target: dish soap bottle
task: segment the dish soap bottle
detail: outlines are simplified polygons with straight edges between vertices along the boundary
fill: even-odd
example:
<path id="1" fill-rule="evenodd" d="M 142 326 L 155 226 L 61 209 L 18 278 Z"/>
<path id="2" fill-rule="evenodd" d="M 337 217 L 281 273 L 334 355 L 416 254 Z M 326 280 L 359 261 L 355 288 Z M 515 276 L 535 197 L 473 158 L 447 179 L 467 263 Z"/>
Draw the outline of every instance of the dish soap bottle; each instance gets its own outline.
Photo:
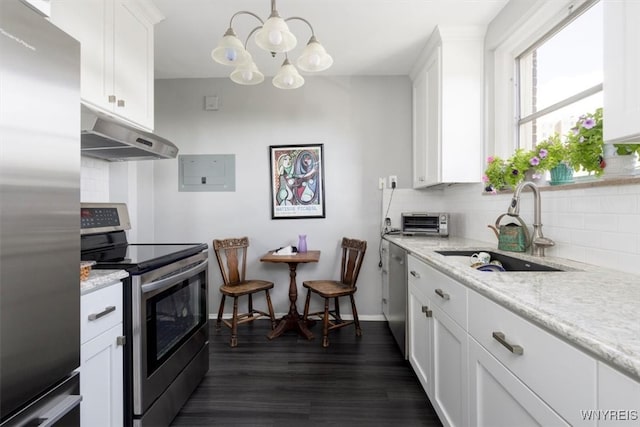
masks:
<path id="1" fill-rule="evenodd" d="M 299 234 L 298 251 L 300 253 L 305 253 L 307 252 L 307 248 L 306 235 L 302 234 L 300 236 Z"/>

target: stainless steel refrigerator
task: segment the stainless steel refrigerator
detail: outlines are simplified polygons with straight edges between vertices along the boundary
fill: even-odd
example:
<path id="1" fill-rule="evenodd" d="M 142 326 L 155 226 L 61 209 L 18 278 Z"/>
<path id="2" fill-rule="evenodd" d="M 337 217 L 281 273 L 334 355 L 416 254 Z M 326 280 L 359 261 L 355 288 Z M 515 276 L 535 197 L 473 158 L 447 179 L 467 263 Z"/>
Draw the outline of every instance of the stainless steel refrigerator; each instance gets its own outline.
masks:
<path id="1" fill-rule="evenodd" d="M 79 425 L 79 376 L 74 370 L 78 368 L 80 357 L 80 300 L 79 277 L 80 247 L 79 221 L 80 201 L 80 44 L 50 23 L 35 10 L 18 0 L 0 0 L 0 394 L 1 426 L 48 426 Z"/>

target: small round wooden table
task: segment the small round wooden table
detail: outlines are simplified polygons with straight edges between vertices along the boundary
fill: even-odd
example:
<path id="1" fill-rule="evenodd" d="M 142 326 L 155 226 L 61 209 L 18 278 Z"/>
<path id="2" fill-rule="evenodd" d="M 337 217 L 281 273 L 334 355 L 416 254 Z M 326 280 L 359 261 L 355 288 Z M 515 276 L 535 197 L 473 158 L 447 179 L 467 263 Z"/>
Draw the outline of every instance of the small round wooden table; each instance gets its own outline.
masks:
<path id="1" fill-rule="evenodd" d="M 274 255 L 272 251 L 260 258 L 260 262 L 287 263 L 289 266 L 290 275 L 289 294 L 290 306 L 289 311 L 280 321 L 277 327 L 266 336 L 270 339 L 275 338 L 290 330 L 295 330 L 300 334 L 308 339 L 312 339 L 313 335 L 302 318 L 302 316 L 297 310 L 296 304 L 298 292 L 297 291 L 296 274 L 297 266 L 301 263 L 318 262 L 320 257 L 320 250 L 314 250 L 303 253 L 297 253 L 290 255 Z"/>

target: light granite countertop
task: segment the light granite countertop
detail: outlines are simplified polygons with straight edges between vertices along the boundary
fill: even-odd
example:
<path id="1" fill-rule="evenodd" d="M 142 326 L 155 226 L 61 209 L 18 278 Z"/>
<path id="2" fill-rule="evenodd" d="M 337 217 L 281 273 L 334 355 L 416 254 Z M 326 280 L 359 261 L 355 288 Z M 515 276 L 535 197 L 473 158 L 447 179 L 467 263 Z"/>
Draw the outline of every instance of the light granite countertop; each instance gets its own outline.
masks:
<path id="1" fill-rule="evenodd" d="M 497 250 L 495 245 L 462 238 L 415 237 L 387 235 L 385 239 L 402 247 L 428 264 L 505 307 L 624 372 L 640 381 L 640 276 L 555 257 L 535 257 L 522 253 L 505 252 Z M 452 257 L 447 257 L 434 251 L 441 250 L 461 250 L 466 249 L 487 250 L 566 270 L 559 272 L 484 272 L 473 269 Z"/>
<path id="2" fill-rule="evenodd" d="M 124 270 L 95 270 L 95 269 L 90 272 L 88 279 L 80 282 L 81 295 L 84 295 L 102 288 L 108 286 L 112 285 L 129 276 L 129 273 Z"/>

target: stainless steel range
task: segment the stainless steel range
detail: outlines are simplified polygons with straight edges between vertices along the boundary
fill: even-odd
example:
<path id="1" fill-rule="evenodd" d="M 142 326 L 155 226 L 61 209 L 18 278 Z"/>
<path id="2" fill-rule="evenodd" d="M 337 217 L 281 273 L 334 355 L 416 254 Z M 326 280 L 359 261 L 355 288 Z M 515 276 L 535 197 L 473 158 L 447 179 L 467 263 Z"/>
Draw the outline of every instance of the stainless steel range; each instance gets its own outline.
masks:
<path id="1" fill-rule="evenodd" d="M 208 261 L 207 244 L 129 244 L 124 230 L 131 229 L 126 204 L 106 203 L 93 204 L 83 203 L 81 207 L 82 260 L 98 262 L 93 268 L 104 269 L 124 269 L 131 275 L 124 283 L 124 326 L 126 339 L 124 379 L 125 387 L 125 425 L 158 427 L 169 424 L 208 370 L 208 338 L 207 271 Z"/>

